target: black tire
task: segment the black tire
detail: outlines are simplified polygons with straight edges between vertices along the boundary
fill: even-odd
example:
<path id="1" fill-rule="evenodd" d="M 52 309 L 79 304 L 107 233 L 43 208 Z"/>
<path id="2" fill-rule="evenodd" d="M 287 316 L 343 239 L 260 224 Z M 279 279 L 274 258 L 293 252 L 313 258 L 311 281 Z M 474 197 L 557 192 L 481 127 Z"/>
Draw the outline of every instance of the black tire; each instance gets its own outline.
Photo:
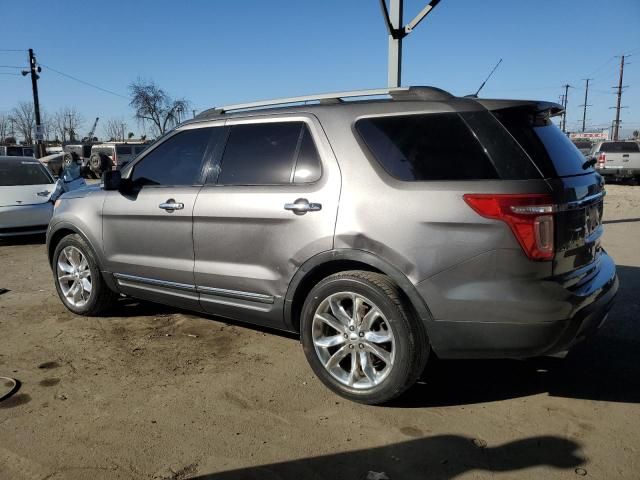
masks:
<path id="1" fill-rule="evenodd" d="M 92 249 L 80 235 L 76 234 L 72 234 L 63 238 L 56 247 L 53 255 L 52 266 L 55 286 L 59 296 L 66 308 L 76 314 L 88 316 L 98 316 L 102 315 L 110 309 L 119 296 L 108 287 L 101 274 L 95 254 Z M 86 259 L 90 270 L 91 291 L 85 304 L 81 306 L 73 305 L 64 294 L 58 276 L 58 263 L 62 251 L 69 246 L 74 247 L 79 250 Z"/>
<path id="2" fill-rule="evenodd" d="M 424 328 L 398 286 L 385 275 L 364 271 L 346 271 L 329 276 L 317 284 L 308 294 L 301 312 L 301 340 L 306 357 L 315 373 L 326 386 L 339 395 L 356 402 L 373 405 L 385 403 L 399 396 L 415 383 L 424 369 L 430 352 L 430 345 Z M 352 292 L 362 296 L 374 303 L 386 318 L 386 322 L 393 333 L 395 353 L 389 373 L 378 384 L 371 387 L 355 388 L 339 381 L 326 369 L 315 348 L 313 337 L 313 320 L 316 310 L 329 296 L 342 292 Z"/>
<path id="3" fill-rule="evenodd" d="M 95 153 L 91 155 L 89 162 L 89 166 L 91 170 L 97 177 L 97 178 L 101 177 L 102 173 L 107 170 L 111 169 L 112 164 L 111 160 L 109 156 L 103 153 Z"/>
<path id="4" fill-rule="evenodd" d="M 73 157 L 72 153 L 66 153 L 63 158 L 62 164 L 61 167 L 61 171 L 65 168 L 67 168 L 71 166 L 74 161 L 74 157 Z"/>

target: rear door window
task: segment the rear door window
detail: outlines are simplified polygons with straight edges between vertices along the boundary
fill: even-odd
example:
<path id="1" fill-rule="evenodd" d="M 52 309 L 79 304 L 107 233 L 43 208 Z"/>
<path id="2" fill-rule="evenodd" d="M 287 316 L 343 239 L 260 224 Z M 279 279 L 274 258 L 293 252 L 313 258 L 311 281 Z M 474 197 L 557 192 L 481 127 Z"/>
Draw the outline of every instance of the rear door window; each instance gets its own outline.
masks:
<path id="1" fill-rule="evenodd" d="M 510 108 L 492 112 L 526 152 L 536 165 L 545 178 L 551 178 L 578 175 L 593 172 L 593 168 L 586 165 L 584 157 L 567 136 L 543 114 L 537 114 L 529 108 Z"/>
<path id="2" fill-rule="evenodd" d="M 320 163 L 318 154 L 312 138 L 304 122 L 275 122 L 269 123 L 232 125 L 221 162 L 221 170 L 216 183 L 223 185 L 276 185 L 313 182 L 320 177 Z"/>
<path id="3" fill-rule="evenodd" d="M 356 122 L 356 128 L 375 158 L 391 176 L 404 181 L 499 179 L 498 173 L 488 155 L 460 116 L 455 113 L 439 113 L 402 116 L 391 116 L 361 119 Z"/>
<path id="4" fill-rule="evenodd" d="M 601 145 L 600 151 L 607 153 L 636 153 L 640 152 L 640 147 L 638 143 L 632 142 L 606 142 Z"/>

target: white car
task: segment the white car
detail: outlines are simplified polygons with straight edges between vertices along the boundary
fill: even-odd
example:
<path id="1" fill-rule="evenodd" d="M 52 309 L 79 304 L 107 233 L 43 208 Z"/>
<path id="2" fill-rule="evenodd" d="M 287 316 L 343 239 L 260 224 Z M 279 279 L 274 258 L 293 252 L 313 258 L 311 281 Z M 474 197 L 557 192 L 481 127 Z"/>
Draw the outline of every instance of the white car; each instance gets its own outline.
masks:
<path id="1" fill-rule="evenodd" d="M 85 184 L 83 178 L 78 178 L 73 171 L 65 172 L 57 182 L 41 162 L 31 157 L 0 156 L 0 238 L 12 236 L 45 233 L 53 212 L 53 203 L 64 192 L 76 189 Z"/>

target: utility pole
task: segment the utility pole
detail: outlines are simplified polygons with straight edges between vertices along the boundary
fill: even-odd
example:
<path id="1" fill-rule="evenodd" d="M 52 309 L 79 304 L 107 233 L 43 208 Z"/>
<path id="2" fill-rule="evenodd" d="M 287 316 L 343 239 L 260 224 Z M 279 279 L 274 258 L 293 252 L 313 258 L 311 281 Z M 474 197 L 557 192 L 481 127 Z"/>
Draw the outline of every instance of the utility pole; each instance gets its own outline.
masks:
<path id="1" fill-rule="evenodd" d="M 623 85 L 623 78 L 625 59 L 625 55 L 622 55 L 621 58 L 620 66 L 619 81 L 618 86 L 612 88 L 617 88 L 617 100 L 616 111 L 615 126 L 613 132 L 613 140 L 617 141 L 619 139 L 620 117 L 620 109 L 626 107 L 621 107 L 621 98 L 623 89 L 627 87 Z"/>
<path id="2" fill-rule="evenodd" d="M 390 8 L 387 9 L 386 0 L 380 0 L 380 5 L 388 32 L 389 36 L 388 41 L 388 86 L 395 89 L 401 85 L 402 69 L 402 44 L 403 38 L 410 34 L 425 17 L 436 7 L 440 0 L 431 0 L 407 25 L 403 26 L 403 8 L 404 0 L 390 0 Z"/>
<path id="3" fill-rule="evenodd" d="M 568 89 L 572 86 L 568 84 L 563 85 L 565 92 L 563 96 L 563 107 L 564 111 L 562 115 L 562 120 L 561 124 L 562 126 L 561 128 L 564 133 L 566 133 L 566 118 L 567 114 L 568 94 Z"/>
<path id="4" fill-rule="evenodd" d="M 44 156 L 44 145 L 42 141 L 43 137 L 43 133 L 42 129 L 39 102 L 37 81 L 39 77 L 38 73 L 42 70 L 37 64 L 33 49 L 29 49 L 29 66 L 30 68 L 28 72 L 22 71 L 23 75 L 30 73 L 32 85 L 35 116 L 36 128 L 35 133 L 37 157 L 40 158 Z"/>
<path id="5" fill-rule="evenodd" d="M 586 79 L 585 80 L 586 84 L 585 89 L 584 104 L 582 105 L 583 109 L 582 127 L 582 131 L 584 134 L 586 127 L 586 117 L 587 107 L 592 105 L 588 105 L 588 99 L 589 81 L 592 80 L 588 78 Z"/>
<path id="6" fill-rule="evenodd" d="M 193 115 L 193 119 L 194 117 L 195 119 L 196 115 L 197 110 L 193 109 L 192 111 Z"/>

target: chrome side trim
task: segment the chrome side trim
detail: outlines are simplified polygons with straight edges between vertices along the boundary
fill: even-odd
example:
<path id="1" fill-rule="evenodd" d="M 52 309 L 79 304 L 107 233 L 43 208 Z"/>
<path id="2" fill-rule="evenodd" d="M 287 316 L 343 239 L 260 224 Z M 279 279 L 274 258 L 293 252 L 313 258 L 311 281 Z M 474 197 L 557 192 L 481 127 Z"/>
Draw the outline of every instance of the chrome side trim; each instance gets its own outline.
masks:
<path id="1" fill-rule="evenodd" d="M 566 203 L 558 206 L 558 210 L 562 211 L 567 210 L 571 210 L 579 208 L 585 205 L 593 203 L 601 199 L 606 195 L 606 191 L 602 189 L 602 191 L 598 193 L 584 198 L 580 200 Z"/>
<path id="2" fill-rule="evenodd" d="M 201 293 L 245 300 L 255 301 L 256 302 L 274 304 L 274 296 L 248 292 L 231 290 L 209 287 L 198 286 L 197 290 Z"/>
<path id="3" fill-rule="evenodd" d="M 114 277 L 119 280 L 123 280 L 158 286 L 182 290 L 191 291 L 196 291 L 195 286 L 191 285 L 148 278 L 135 276 L 126 274 L 114 273 Z"/>
<path id="4" fill-rule="evenodd" d="M 273 304 L 275 299 L 274 296 L 249 292 L 230 290 L 218 288 L 198 286 L 187 284 L 172 282 L 125 274 L 115 273 L 112 275 L 118 280 L 128 281 L 157 286 L 206 294 L 251 301 L 262 303 Z"/>

